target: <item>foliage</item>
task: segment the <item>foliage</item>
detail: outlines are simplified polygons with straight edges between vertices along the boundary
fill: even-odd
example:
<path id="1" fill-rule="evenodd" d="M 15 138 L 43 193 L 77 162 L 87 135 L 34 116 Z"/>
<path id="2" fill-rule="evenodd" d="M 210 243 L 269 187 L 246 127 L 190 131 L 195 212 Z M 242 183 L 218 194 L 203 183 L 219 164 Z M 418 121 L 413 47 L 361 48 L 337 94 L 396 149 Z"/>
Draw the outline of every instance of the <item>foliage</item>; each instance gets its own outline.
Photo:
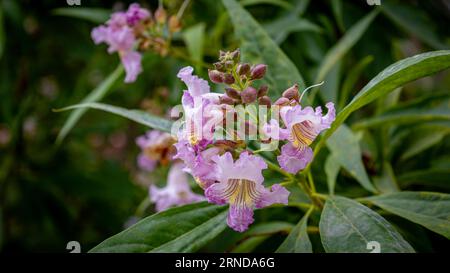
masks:
<path id="1" fill-rule="evenodd" d="M 385 0 L 380 7 L 346 1 L 248 1 L 192 1 L 183 15 L 183 29 L 173 39 L 168 56 L 147 52 L 144 57 L 142 74 L 134 84 L 122 84 L 124 71 L 117 56 L 106 54 L 103 46 L 95 46 L 90 39 L 90 29 L 106 20 L 112 5 L 97 0 L 78 10 L 46 1 L 42 4 L 5 0 L 0 3 L 0 203 L 0 248 L 4 251 L 65 251 L 65 244 L 75 238 L 81 242 L 83 252 L 215 252 L 371 252 L 367 244 L 374 240 L 380 244 L 382 252 L 432 252 L 445 250 L 450 236 L 449 194 L 450 108 L 450 56 L 449 31 L 444 19 L 449 14 L 442 1 L 403 1 Z M 262 153 L 271 168 L 264 172 L 266 186 L 282 182 L 291 193 L 288 206 L 275 205 L 255 211 L 255 225 L 243 233 L 236 233 L 226 226 L 226 206 L 216 206 L 203 202 L 173 208 L 157 213 L 148 200 L 147 189 L 150 183 L 163 186 L 168 168 L 162 167 L 149 177 L 136 170 L 134 138 L 148 128 L 169 132 L 172 122 L 167 117 L 167 109 L 179 103 L 183 88 L 176 77 L 176 71 L 187 65 L 194 66 L 201 76 L 206 76 L 220 49 L 234 50 L 239 47 L 245 62 L 268 64 L 268 70 L 263 83 L 269 85 L 271 98 L 278 98 L 284 90 L 297 83 L 301 89 L 325 80 L 325 86 L 310 91 L 303 103 L 314 106 L 332 100 L 337 108 L 337 117 L 330 129 L 321 134 L 313 147 L 315 160 L 297 175 L 288 175 L 270 165 L 277 160 L 270 153 Z M 183 1 L 163 1 L 168 11 L 176 13 Z M 159 1 L 143 1 L 151 8 L 156 9 Z"/>

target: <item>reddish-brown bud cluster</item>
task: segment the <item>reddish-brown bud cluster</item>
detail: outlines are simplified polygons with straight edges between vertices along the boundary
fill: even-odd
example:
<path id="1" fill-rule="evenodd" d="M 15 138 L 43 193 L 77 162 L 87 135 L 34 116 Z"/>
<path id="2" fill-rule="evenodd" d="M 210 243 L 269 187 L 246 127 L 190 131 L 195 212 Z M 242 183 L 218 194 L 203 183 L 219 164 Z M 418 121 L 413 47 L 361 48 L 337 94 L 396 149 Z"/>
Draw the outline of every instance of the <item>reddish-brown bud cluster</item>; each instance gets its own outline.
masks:
<path id="1" fill-rule="evenodd" d="M 270 106 L 271 102 L 270 98 L 267 96 L 268 90 L 267 85 L 262 85 L 258 88 L 253 86 L 253 82 L 263 78 L 267 70 L 267 65 L 261 64 L 252 65 L 248 63 L 240 63 L 240 50 L 238 49 L 232 51 L 220 51 L 219 56 L 219 61 L 214 64 L 214 69 L 208 70 L 208 74 L 211 81 L 215 83 L 221 83 L 227 85 L 225 89 L 225 94 L 220 102 L 232 105 L 241 103 L 246 104 L 257 102 L 260 104 Z"/>

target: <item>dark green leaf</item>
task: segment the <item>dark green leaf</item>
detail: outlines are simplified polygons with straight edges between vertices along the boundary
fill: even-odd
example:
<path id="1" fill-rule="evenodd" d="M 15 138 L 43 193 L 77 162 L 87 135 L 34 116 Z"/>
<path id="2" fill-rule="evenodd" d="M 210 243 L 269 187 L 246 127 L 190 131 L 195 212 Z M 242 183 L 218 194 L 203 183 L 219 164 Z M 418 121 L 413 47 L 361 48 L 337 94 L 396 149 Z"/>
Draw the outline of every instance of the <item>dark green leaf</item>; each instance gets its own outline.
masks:
<path id="1" fill-rule="evenodd" d="M 394 193 L 371 197 L 366 199 L 372 203 L 380 207 L 385 210 L 414 222 L 423 226 L 450 239 L 450 195 L 448 194 L 429 192 L 397 192 L 399 193 Z"/>
<path id="2" fill-rule="evenodd" d="M 333 155 L 333 158 L 337 160 L 341 166 L 345 169 L 366 189 L 371 192 L 376 192 L 376 190 L 373 186 L 366 172 L 364 165 L 362 161 L 362 157 L 361 150 L 359 144 L 359 139 L 346 125 L 342 125 L 333 135 L 333 136 L 328 139 L 327 144 Z"/>
<path id="3" fill-rule="evenodd" d="M 324 80 L 328 73 L 332 68 L 350 49 L 362 36 L 367 29 L 378 13 L 378 11 L 373 11 L 367 15 L 362 19 L 350 28 L 342 38 L 329 50 L 321 64 L 319 69 L 317 75 L 315 82 L 318 83 Z"/>
<path id="4" fill-rule="evenodd" d="M 90 252 L 192 252 L 199 249 L 223 231 L 226 227 L 226 217 L 227 213 L 226 206 L 217 206 L 204 202 L 173 208 L 168 210 L 148 217 L 122 232 L 109 238 L 91 250 Z"/>
<path id="5" fill-rule="evenodd" d="M 329 192 L 332 196 L 334 193 L 336 182 L 337 177 L 341 168 L 341 166 L 337 158 L 332 154 L 330 154 L 327 158 L 325 162 L 324 169 L 325 172 L 327 177 L 327 183 L 329 191 Z"/>
<path id="6" fill-rule="evenodd" d="M 244 0 L 239 3 L 243 6 L 248 6 L 260 4 L 268 4 L 281 7 L 285 9 L 291 9 L 292 7 L 292 5 L 288 2 L 281 0 Z"/>
<path id="7" fill-rule="evenodd" d="M 299 222 L 293 229 L 283 243 L 279 247 L 276 252 L 283 253 L 312 253 L 312 245 L 309 239 L 307 232 L 307 223 L 309 215 L 312 211 L 310 209 L 303 217 Z"/>
<path id="8" fill-rule="evenodd" d="M 438 72 L 446 69 L 450 67 L 450 51 L 435 51 L 417 55 L 397 62 L 385 69 L 369 82 L 337 116 L 330 129 L 325 133 L 316 146 L 314 154 L 318 153 L 325 143 L 327 138 L 331 136 L 334 132 L 348 117 L 351 113 L 368 104 L 374 100 L 384 95 L 409 82 Z"/>
<path id="9" fill-rule="evenodd" d="M 428 45 L 436 49 L 449 49 L 448 45 L 446 45 L 440 40 L 434 27 L 431 21 L 427 16 L 428 15 L 419 9 L 414 8 L 409 5 L 393 3 L 392 1 L 385 1 L 381 6 L 382 12 L 388 16 L 394 23 L 398 25 L 410 34 L 417 37 Z"/>
<path id="10" fill-rule="evenodd" d="M 299 84 L 300 90 L 305 88 L 304 81 L 295 65 L 291 61 L 276 44 L 254 18 L 234 0 L 222 0 L 227 9 L 235 29 L 235 35 L 241 42 L 241 49 L 243 60 L 252 63 L 264 63 L 268 65 L 268 69 L 265 77 L 262 81 L 268 85 L 272 91 L 270 93 L 274 98 L 279 96 L 284 90 L 296 83 Z"/>
<path id="11" fill-rule="evenodd" d="M 334 196 L 327 199 L 320 220 L 319 226 L 322 243 L 326 252 L 339 253 L 346 252 L 355 253 L 365 253 L 370 252 L 369 244 L 374 241 L 379 243 L 381 253 L 407 253 L 414 252 L 414 250 L 391 225 L 385 219 L 375 212 L 353 200 L 343 197 Z"/>

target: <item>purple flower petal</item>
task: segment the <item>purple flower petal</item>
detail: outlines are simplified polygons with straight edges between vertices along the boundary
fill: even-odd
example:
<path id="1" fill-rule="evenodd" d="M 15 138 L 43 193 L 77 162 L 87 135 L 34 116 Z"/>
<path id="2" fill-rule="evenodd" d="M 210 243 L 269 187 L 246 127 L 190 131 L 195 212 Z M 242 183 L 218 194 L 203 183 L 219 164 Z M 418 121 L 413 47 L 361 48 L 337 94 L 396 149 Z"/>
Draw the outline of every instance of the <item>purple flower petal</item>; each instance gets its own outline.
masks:
<path id="1" fill-rule="evenodd" d="M 312 160 L 313 154 L 311 147 L 306 147 L 302 150 L 294 147 L 290 142 L 281 147 L 281 155 L 277 157 L 277 159 L 282 169 L 290 173 L 295 174 L 306 167 L 308 163 Z"/>
<path id="2" fill-rule="evenodd" d="M 121 60 L 126 72 L 125 82 L 128 83 L 134 82 L 139 74 L 142 72 L 141 61 L 141 54 L 137 52 L 131 51 L 126 53 L 122 56 Z"/>

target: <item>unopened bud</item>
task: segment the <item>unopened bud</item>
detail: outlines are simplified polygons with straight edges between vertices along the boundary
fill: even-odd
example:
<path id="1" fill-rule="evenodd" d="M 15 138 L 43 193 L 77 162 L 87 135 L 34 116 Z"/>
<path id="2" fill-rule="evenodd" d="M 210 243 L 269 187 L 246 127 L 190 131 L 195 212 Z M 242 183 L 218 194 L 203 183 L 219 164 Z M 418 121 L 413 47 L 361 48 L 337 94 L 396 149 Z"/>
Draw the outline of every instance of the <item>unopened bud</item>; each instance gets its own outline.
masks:
<path id="1" fill-rule="evenodd" d="M 225 68 L 228 69 L 232 69 L 234 65 L 234 62 L 232 61 L 225 61 Z"/>
<path id="2" fill-rule="evenodd" d="M 284 97 L 282 97 L 278 99 L 274 104 L 275 105 L 283 106 L 288 105 L 290 101 L 288 101 L 290 100 Z"/>
<path id="3" fill-rule="evenodd" d="M 217 62 L 213 64 L 216 70 L 221 71 L 219 72 L 224 72 L 225 70 L 224 64 L 221 62 Z"/>
<path id="4" fill-rule="evenodd" d="M 258 90 L 258 97 L 262 97 L 266 95 L 268 92 L 268 86 L 266 85 L 262 85 Z"/>
<path id="5" fill-rule="evenodd" d="M 282 94 L 282 96 L 290 100 L 293 99 L 298 100 L 299 98 L 299 93 L 298 84 L 296 84 L 291 87 L 285 90 Z"/>
<path id="6" fill-rule="evenodd" d="M 238 61 L 239 63 L 240 55 L 240 50 L 239 48 L 237 49 L 231 53 L 231 57 L 233 61 L 237 63 Z"/>
<path id="7" fill-rule="evenodd" d="M 264 77 L 265 73 L 266 73 L 267 65 L 263 64 L 259 64 L 255 66 L 251 69 L 251 77 L 253 80 L 256 79 L 260 79 Z"/>
<path id="8" fill-rule="evenodd" d="M 238 75 L 242 76 L 243 75 L 247 75 L 249 73 L 250 69 L 250 65 L 246 63 L 241 63 L 243 64 L 239 64 L 236 71 L 238 74 Z"/>
<path id="9" fill-rule="evenodd" d="M 233 84 L 235 81 L 234 77 L 233 76 L 233 75 L 226 73 L 228 74 L 223 74 L 223 82 L 229 85 Z"/>
<path id="10" fill-rule="evenodd" d="M 222 95 L 220 98 L 220 103 L 223 104 L 234 105 L 235 101 L 231 98 L 226 95 Z"/>
<path id="11" fill-rule="evenodd" d="M 242 102 L 248 104 L 254 102 L 257 98 L 257 90 L 254 88 L 250 86 L 251 87 L 247 87 L 243 92 L 242 90 L 241 96 Z"/>
<path id="12" fill-rule="evenodd" d="M 208 75 L 211 81 L 215 83 L 222 83 L 223 81 L 222 75 L 223 75 L 222 73 L 216 70 L 208 70 Z"/>
<path id="13" fill-rule="evenodd" d="M 230 87 L 226 87 L 228 88 L 225 88 L 225 91 L 228 97 L 229 96 L 231 98 L 236 99 L 240 99 L 240 95 L 238 91 Z"/>
<path id="14" fill-rule="evenodd" d="M 173 15 L 169 18 L 168 27 L 170 32 L 177 32 L 181 30 L 181 23 L 177 17 L 178 16 Z"/>
<path id="15" fill-rule="evenodd" d="M 156 10 L 154 15 L 156 20 L 159 24 L 163 24 L 165 23 L 167 18 L 167 14 L 163 7 L 161 6 Z"/>
<path id="16" fill-rule="evenodd" d="M 263 96 L 259 98 L 258 101 L 259 105 L 266 105 L 268 107 L 272 106 L 271 105 L 271 99 L 267 96 Z"/>

